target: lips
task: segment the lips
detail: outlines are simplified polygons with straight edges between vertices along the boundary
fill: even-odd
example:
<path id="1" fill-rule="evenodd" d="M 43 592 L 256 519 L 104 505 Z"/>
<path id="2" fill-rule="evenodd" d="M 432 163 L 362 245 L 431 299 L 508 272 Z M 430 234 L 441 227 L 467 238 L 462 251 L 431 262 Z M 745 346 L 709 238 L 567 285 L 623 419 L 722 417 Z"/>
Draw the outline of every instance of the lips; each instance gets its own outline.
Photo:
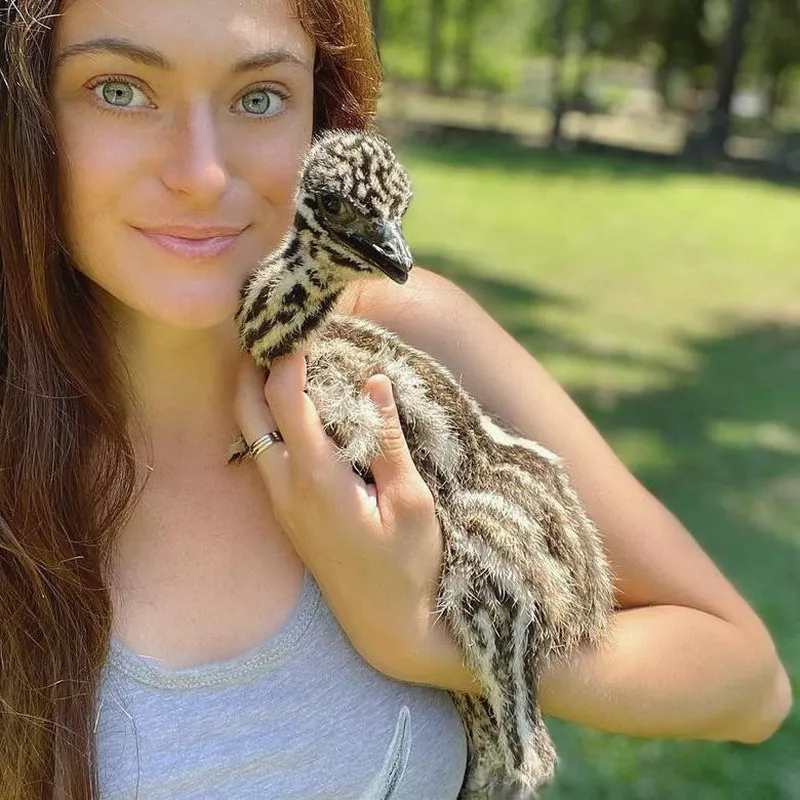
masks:
<path id="1" fill-rule="evenodd" d="M 168 252 L 188 258 L 200 259 L 217 257 L 231 247 L 248 226 L 206 226 L 162 225 L 151 227 L 135 227 L 135 229 L 151 242 Z"/>

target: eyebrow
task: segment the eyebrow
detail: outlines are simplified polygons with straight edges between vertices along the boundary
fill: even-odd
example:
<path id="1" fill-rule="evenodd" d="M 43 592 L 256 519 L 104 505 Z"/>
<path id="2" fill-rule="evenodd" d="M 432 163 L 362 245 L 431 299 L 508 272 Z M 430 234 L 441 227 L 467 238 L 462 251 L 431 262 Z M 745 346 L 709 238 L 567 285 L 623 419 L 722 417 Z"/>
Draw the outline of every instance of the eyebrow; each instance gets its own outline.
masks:
<path id="1" fill-rule="evenodd" d="M 59 67 L 70 58 L 83 55 L 113 54 L 118 55 L 140 64 L 168 71 L 175 69 L 175 64 L 157 50 L 139 45 L 125 39 L 113 37 L 105 37 L 67 46 L 60 50 L 55 60 L 55 68 Z M 308 62 L 293 52 L 283 49 L 276 49 L 252 55 L 238 61 L 231 70 L 236 74 L 264 69 L 280 63 L 289 63 L 310 69 Z"/>

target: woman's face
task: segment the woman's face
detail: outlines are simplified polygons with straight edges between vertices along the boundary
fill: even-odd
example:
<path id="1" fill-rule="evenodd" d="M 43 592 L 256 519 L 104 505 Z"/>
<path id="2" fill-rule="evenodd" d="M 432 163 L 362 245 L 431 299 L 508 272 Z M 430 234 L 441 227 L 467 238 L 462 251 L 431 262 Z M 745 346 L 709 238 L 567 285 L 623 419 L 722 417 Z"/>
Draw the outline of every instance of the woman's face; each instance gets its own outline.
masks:
<path id="1" fill-rule="evenodd" d="M 283 0 L 69 0 L 56 29 L 52 91 L 59 136 L 66 237 L 76 266 L 123 306 L 170 325 L 194 329 L 212 327 L 230 318 L 237 304 L 239 287 L 257 260 L 277 244 L 290 222 L 298 166 L 312 134 L 314 46 Z"/>

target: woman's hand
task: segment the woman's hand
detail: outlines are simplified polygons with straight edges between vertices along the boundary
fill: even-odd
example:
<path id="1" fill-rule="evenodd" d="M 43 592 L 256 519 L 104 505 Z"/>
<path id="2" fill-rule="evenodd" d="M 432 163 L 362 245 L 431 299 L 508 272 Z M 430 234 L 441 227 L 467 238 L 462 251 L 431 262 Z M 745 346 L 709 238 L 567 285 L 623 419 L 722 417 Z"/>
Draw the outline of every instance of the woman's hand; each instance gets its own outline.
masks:
<path id="1" fill-rule="evenodd" d="M 348 464 L 338 460 L 336 446 L 325 433 L 313 403 L 304 391 L 306 372 L 303 352 L 275 361 L 265 384 L 262 371 L 243 355 L 237 384 L 235 415 L 248 445 L 267 432 L 278 428 L 285 439 L 260 454 L 255 461 L 270 496 L 276 518 L 316 580 L 328 604 L 356 650 L 371 666 L 395 678 L 413 680 L 421 663 L 429 669 L 447 636 L 433 616 L 442 558 L 442 540 L 430 492 L 413 464 L 398 418 L 388 377 L 376 374 L 365 385 L 386 423 L 381 444 L 382 455 L 371 464 L 375 485 L 367 485 Z"/>

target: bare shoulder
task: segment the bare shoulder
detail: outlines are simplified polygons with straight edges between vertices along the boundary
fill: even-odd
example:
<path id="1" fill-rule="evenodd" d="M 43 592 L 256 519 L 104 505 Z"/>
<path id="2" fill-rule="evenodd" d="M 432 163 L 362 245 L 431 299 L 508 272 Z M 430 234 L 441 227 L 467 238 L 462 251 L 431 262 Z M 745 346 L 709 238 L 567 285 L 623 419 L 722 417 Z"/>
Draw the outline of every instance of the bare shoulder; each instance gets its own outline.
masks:
<path id="1" fill-rule="evenodd" d="M 445 329 L 452 331 L 467 330 L 468 326 L 459 326 L 459 316 L 463 311 L 462 305 L 473 305 L 478 309 L 470 297 L 448 279 L 416 265 L 405 284 L 399 285 L 387 280 L 370 280 L 352 284 L 342 299 L 341 310 L 370 320 L 399 334 L 406 342 L 427 352 L 449 366 L 449 358 L 434 344 L 440 332 Z"/>
<path id="2" fill-rule="evenodd" d="M 354 314 L 372 320 L 388 327 L 392 327 L 391 322 L 400 323 L 404 328 L 410 325 L 401 323 L 404 317 L 409 322 L 422 323 L 427 315 L 427 311 L 448 296 L 465 295 L 457 286 L 447 279 L 423 267 L 415 266 L 405 284 L 401 285 L 385 279 L 372 279 L 354 282 L 348 285 L 340 297 L 336 309 L 342 313 Z"/>
<path id="3" fill-rule="evenodd" d="M 473 299 L 449 280 L 416 266 L 406 286 L 396 286 L 387 281 L 365 282 L 350 296 L 347 310 L 397 332 L 407 343 L 424 350 L 445 364 L 484 407 L 561 456 L 582 499 L 601 532 L 615 574 L 618 604 L 624 608 L 652 605 L 679 605 L 695 608 L 747 629 L 768 649 L 773 644 L 761 621 L 676 517 L 639 483 L 560 384 Z"/>

